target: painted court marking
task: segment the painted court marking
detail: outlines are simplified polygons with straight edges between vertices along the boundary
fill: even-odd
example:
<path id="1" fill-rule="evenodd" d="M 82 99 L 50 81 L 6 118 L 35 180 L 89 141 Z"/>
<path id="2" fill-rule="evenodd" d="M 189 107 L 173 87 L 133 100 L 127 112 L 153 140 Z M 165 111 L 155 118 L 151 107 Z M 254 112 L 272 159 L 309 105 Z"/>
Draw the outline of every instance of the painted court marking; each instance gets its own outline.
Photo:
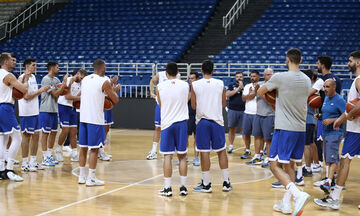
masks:
<path id="1" fill-rule="evenodd" d="M 114 189 L 104 193 L 97 195 L 81 200 L 62 206 L 36 215 L 36 216 L 40 216 L 47 215 L 54 212 L 82 203 L 88 201 L 107 195 L 112 193 L 126 189 L 153 179 L 155 179 L 163 176 L 163 172 L 162 174 L 157 175 L 150 178 L 145 179 L 128 185 Z M 251 182 L 255 182 L 259 181 L 266 180 L 266 178 L 262 179 L 261 179 L 253 181 L 248 181 L 249 183 Z M 237 151 L 241 149 L 244 149 L 244 147 L 242 147 L 240 148 L 234 149 L 234 151 Z M 217 155 L 214 156 L 209 159 L 213 159 L 217 157 Z M 179 169 L 174 169 L 173 172 L 175 172 Z M 272 175 L 269 177 L 268 178 L 272 177 Z"/>

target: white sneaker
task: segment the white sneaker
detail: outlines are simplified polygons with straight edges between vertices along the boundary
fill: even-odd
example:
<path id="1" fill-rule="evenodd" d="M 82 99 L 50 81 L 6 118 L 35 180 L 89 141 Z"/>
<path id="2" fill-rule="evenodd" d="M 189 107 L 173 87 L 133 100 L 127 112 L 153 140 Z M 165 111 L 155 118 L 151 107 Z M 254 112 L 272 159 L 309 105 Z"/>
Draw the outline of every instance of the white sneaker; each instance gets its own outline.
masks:
<path id="1" fill-rule="evenodd" d="M 317 164 L 311 164 L 311 168 L 313 173 L 317 173 L 321 172 L 321 168 L 322 170 L 321 165 Z"/>
<path id="2" fill-rule="evenodd" d="M 273 206 L 273 210 L 277 212 L 280 212 L 284 214 L 291 214 L 292 212 L 291 203 L 290 205 L 288 204 L 289 205 L 284 204 L 282 200 L 281 199 L 280 203 Z"/>
<path id="3" fill-rule="evenodd" d="M 13 181 L 19 182 L 24 180 L 23 178 L 18 175 L 12 170 L 8 170 L 7 173 L 8 178 Z"/>
<path id="4" fill-rule="evenodd" d="M 321 185 L 325 184 L 325 183 L 327 180 L 326 176 L 325 178 L 324 178 L 321 180 L 316 182 L 315 181 L 313 185 L 316 187 L 320 187 Z"/>
<path id="5" fill-rule="evenodd" d="M 227 153 L 231 154 L 233 151 L 233 146 L 231 145 L 230 144 L 227 150 Z"/>
<path id="6" fill-rule="evenodd" d="M 100 152 L 99 150 L 98 157 L 99 159 L 105 161 L 110 161 L 111 158 L 104 152 L 102 151 Z"/>
<path id="7" fill-rule="evenodd" d="M 314 202 L 318 205 L 322 207 L 328 207 L 332 209 L 337 210 L 340 208 L 340 200 L 335 200 L 331 198 L 333 197 L 328 196 L 322 199 L 314 199 Z"/>
<path id="8" fill-rule="evenodd" d="M 33 161 L 35 162 L 31 162 L 30 165 L 29 163 L 30 167 L 33 167 L 37 169 L 38 170 L 44 170 L 45 168 L 39 163 L 37 162 L 39 161 Z"/>
<path id="9" fill-rule="evenodd" d="M 86 179 L 86 186 L 90 186 L 88 187 L 95 186 L 102 186 L 104 185 L 104 181 L 99 180 L 95 178 L 91 179 Z"/>
<path id="10" fill-rule="evenodd" d="M 79 162 L 79 155 L 77 152 L 76 154 L 72 154 L 71 158 L 69 159 L 73 162 Z"/>
<path id="11" fill-rule="evenodd" d="M 301 194 L 297 197 L 295 199 L 293 216 L 297 216 L 301 215 L 305 206 L 308 202 L 310 198 L 310 195 L 305 192 L 301 192 Z"/>
<path id="12" fill-rule="evenodd" d="M 27 164 L 22 164 L 21 169 L 22 171 L 29 172 L 29 171 L 32 172 L 36 171 L 36 168 L 32 166 L 31 167 L 29 163 L 25 163 Z"/>
<path id="13" fill-rule="evenodd" d="M 358 207 L 360 210 L 360 205 Z"/>
<path id="14" fill-rule="evenodd" d="M 62 162 L 64 161 L 63 156 L 61 150 L 56 149 L 55 152 L 54 150 L 55 156 L 57 161 Z"/>
<path id="15" fill-rule="evenodd" d="M 150 151 L 148 157 L 147 155 L 146 159 L 149 160 L 157 159 L 157 152 L 152 152 Z"/>
<path id="16" fill-rule="evenodd" d="M 84 176 L 79 176 L 78 179 L 78 184 L 85 184 L 86 182 L 86 177 Z"/>
<path id="17" fill-rule="evenodd" d="M 72 152 L 72 148 L 71 150 L 70 146 L 63 146 L 62 149 L 63 151 L 68 152 Z"/>

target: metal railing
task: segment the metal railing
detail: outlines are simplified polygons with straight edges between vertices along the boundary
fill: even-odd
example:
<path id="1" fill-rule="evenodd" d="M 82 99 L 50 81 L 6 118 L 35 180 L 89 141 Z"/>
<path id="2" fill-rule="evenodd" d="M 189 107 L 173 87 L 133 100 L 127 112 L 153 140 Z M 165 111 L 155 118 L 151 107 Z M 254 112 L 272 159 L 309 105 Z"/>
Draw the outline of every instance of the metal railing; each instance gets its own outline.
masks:
<path id="1" fill-rule="evenodd" d="M 229 29 L 229 31 L 231 30 L 231 26 L 235 24 L 235 22 L 239 17 L 239 16 L 244 10 L 249 1 L 250 0 L 237 0 L 230 10 L 229 11 L 223 18 L 223 26 L 225 30 L 225 35 L 227 35 Z"/>
<path id="2" fill-rule="evenodd" d="M 49 9 L 50 5 L 51 4 L 55 5 L 55 0 L 38 0 L 34 2 L 34 3 L 21 13 L 15 17 L 15 18 L 8 22 L 2 23 L 0 26 L 0 34 L 1 34 L 1 26 L 5 25 L 5 30 L 4 34 L 0 36 L 0 40 L 2 40 L 6 38 L 7 37 L 11 38 L 12 34 L 17 34 L 21 26 L 22 30 L 25 26 L 26 22 L 31 23 L 32 19 L 37 19 L 37 16 L 44 13 L 44 8 Z"/>
<path id="3" fill-rule="evenodd" d="M 6 38 L 7 34 L 7 32 L 8 22 L 3 22 L 5 23 L 1 23 L 0 26 L 0 41 Z"/>

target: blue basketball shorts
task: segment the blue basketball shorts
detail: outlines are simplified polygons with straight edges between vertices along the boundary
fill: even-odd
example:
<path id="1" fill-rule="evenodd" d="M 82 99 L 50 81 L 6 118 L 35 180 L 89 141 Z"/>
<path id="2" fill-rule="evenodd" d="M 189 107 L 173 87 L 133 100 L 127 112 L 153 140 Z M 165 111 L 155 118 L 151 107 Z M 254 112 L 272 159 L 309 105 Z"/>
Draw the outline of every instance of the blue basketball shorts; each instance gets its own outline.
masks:
<path id="1" fill-rule="evenodd" d="M 105 125 L 110 125 L 114 124 L 113 117 L 113 111 L 111 110 L 104 110 Z"/>
<path id="2" fill-rule="evenodd" d="M 80 122 L 79 131 L 79 145 L 80 147 L 93 148 L 100 148 L 104 146 L 105 138 L 105 125 L 98 125 L 87 123 Z"/>
<path id="3" fill-rule="evenodd" d="M 73 107 L 61 105 L 62 104 L 58 104 L 59 116 L 60 121 L 60 125 L 63 127 L 77 127 L 77 118 L 76 109 L 73 108 Z"/>
<path id="4" fill-rule="evenodd" d="M 201 119 L 198 123 L 196 129 L 196 151 L 203 152 L 209 152 L 212 150 L 211 149 L 215 152 L 223 151 L 226 147 L 225 136 L 225 131 L 224 127 L 213 121 L 205 119 Z"/>
<path id="5" fill-rule="evenodd" d="M 13 133 L 14 130 L 19 131 L 20 131 L 20 128 L 15 115 L 14 107 L 12 104 L 4 103 L 2 104 L 0 104 L 0 135 L 4 135 Z"/>
<path id="6" fill-rule="evenodd" d="M 167 128 L 163 130 L 161 130 L 160 153 L 163 154 L 174 154 L 175 152 L 178 154 L 183 154 L 187 153 L 187 120 L 183 120 L 185 121 L 176 122 Z"/>
<path id="7" fill-rule="evenodd" d="M 41 128 L 44 133 L 49 133 L 52 131 L 57 131 L 58 127 L 58 117 L 57 113 L 54 113 L 40 112 L 39 116 L 40 124 Z"/>
<path id="8" fill-rule="evenodd" d="M 39 119 L 39 115 L 34 115 L 36 116 L 21 116 L 19 117 L 20 121 L 21 132 L 24 133 L 34 134 L 36 132 L 41 131 L 40 123 Z"/>

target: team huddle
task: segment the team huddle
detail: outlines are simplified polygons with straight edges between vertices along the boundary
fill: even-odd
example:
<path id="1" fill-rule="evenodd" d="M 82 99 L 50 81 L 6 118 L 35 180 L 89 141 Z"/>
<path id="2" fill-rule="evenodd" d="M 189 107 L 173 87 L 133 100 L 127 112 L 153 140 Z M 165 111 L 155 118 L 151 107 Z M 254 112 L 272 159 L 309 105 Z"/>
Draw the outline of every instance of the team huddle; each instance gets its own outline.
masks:
<path id="1" fill-rule="evenodd" d="M 202 79 L 193 71 L 189 77 L 190 85 L 178 79 L 177 63 L 168 63 L 165 74 L 157 74 L 155 79 L 149 83 L 152 88 L 152 82 L 159 81 L 156 92 L 157 108 L 155 112 L 155 124 L 157 128 L 154 135 L 154 145 L 146 159 L 156 159 L 156 143 L 160 141 L 160 153 L 164 155 L 164 188 L 159 191 L 159 195 L 172 196 L 171 177 L 172 173 L 171 162 L 173 154 L 177 153 L 180 177 L 180 195 L 187 195 L 186 180 L 187 168 L 186 164 L 187 156 L 188 137 L 194 132 L 196 136 L 194 165 L 201 165 L 202 175 L 201 184 L 193 189 L 194 191 L 211 192 L 209 151 L 213 151 L 218 153 L 219 163 L 223 176 L 223 191 L 233 190 L 230 184 L 222 108 L 226 106 L 226 97 L 229 97 L 228 112 L 229 140 L 228 153 L 233 153 L 236 128 L 241 129 L 246 151 L 240 158 L 245 159 L 250 157 L 251 134 L 255 138 L 255 156 L 245 164 L 252 165 L 260 164 L 264 168 L 268 167 L 279 181 L 272 184 L 273 187 L 281 187 L 287 189 L 280 203 L 272 207 L 276 211 L 286 214 L 301 215 L 305 206 L 310 199 L 310 195 L 296 187 L 304 185 L 304 177 L 312 176 L 312 172 L 321 172 L 323 156 L 326 164 L 326 175 L 321 181 L 315 182 L 314 186 L 321 188 L 328 196 L 322 199 L 313 199 L 320 206 L 340 209 L 340 195 L 348 175 L 350 162 L 355 156 L 360 155 L 360 123 L 357 118 L 360 107 L 360 103 L 353 102 L 359 95 L 360 51 L 351 52 L 348 64 L 351 72 L 356 75 L 348 96 L 349 103 L 353 103 L 353 109 L 345 111 L 346 103 L 340 94 L 341 90 L 341 83 L 339 78 L 330 72 L 332 61 L 329 56 L 318 56 L 317 67 L 323 78 L 318 77 L 317 72 L 313 70 L 300 71 L 301 51 L 295 48 L 288 50 L 286 57 L 287 72 L 276 73 L 269 67 L 264 72 L 264 82 L 260 82 L 260 75 L 258 71 L 251 71 L 251 83 L 244 85 L 242 71 L 235 74 L 235 82 L 228 86 L 227 92 L 222 81 L 211 77 L 215 67 L 209 59 L 203 62 L 201 71 L 203 75 Z M 343 135 L 346 121 L 346 133 L 340 159 L 338 154 Z M 321 104 L 314 107 L 313 102 L 317 97 Z M 200 153 L 201 163 L 195 163 Z M 292 196 L 294 201 L 294 210 L 291 203 Z M 305 157 L 305 165 L 301 164 Z M 267 158 L 263 157 L 266 150 Z M 194 130 L 193 121 L 196 125 Z M 155 135 L 160 131 L 160 135 Z M 297 168 L 295 173 L 295 163 Z"/>
<path id="2" fill-rule="evenodd" d="M 294 48 L 287 51 L 286 58 L 287 72 L 275 73 L 270 67 L 264 70 L 264 81 L 260 81 L 260 72 L 251 71 L 250 83 L 244 85 L 244 76 L 242 72 L 235 72 L 235 82 L 226 87 L 222 80 L 213 78 L 214 64 L 209 60 L 203 61 L 201 69 L 202 79 L 197 72 L 192 72 L 189 78 L 190 84 L 180 79 L 177 64 L 173 62 L 167 64 L 166 71 L 157 73 L 150 82 L 151 96 L 156 99 L 155 118 L 155 129 L 152 149 L 146 159 L 157 159 L 157 146 L 160 140 L 160 152 L 163 156 L 164 187 L 158 194 L 165 196 L 172 196 L 172 156 L 177 153 L 180 178 L 179 194 L 185 196 L 189 193 L 186 186 L 189 137 L 194 133 L 194 166 L 201 166 L 202 176 L 200 184 L 192 189 L 195 191 L 208 193 L 212 192 L 210 177 L 210 151 L 217 153 L 223 180 L 222 191 L 227 192 L 233 189 L 230 180 L 227 153 L 233 153 L 236 129 L 241 129 L 245 150 L 240 159 L 247 159 L 251 157 L 250 144 L 254 136 L 255 154 L 246 164 L 250 166 L 259 165 L 270 170 L 279 181 L 272 184 L 273 187 L 285 188 L 285 194 L 281 202 L 272 208 L 276 211 L 286 214 L 301 215 L 305 206 L 310 199 L 310 195 L 296 187 L 304 185 L 304 177 L 311 176 L 313 172 L 320 172 L 324 158 L 326 165 L 326 175 L 321 181 L 315 182 L 314 186 L 319 187 L 329 196 L 313 200 L 318 206 L 340 209 L 340 196 L 348 176 L 351 160 L 356 156 L 360 156 L 360 122 L 359 118 L 360 106 L 357 102 L 360 97 L 360 50 L 350 53 L 348 65 L 350 70 L 356 77 L 351 86 L 348 96 L 348 105 L 340 95 L 341 89 L 341 80 L 330 72 L 332 61 L 328 56 L 318 56 L 318 71 L 322 74 L 321 79 L 315 70 L 300 71 L 301 53 L 299 49 Z M 103 181 L 97 179 L 95 173 L 98 158 L 108 161 L 112 157 L 104 152 L 105 143 L 111 142 L 108 137 L 109 127 L 113 122 L 111 107 L 119 101 L 118 94 L 120 90 L 117 77 L 109 78 L 105 76 L 106 66 L 104 60 L 98 59 L 93 62 L 94 73 L 89 75 L 85 69 L 75 70 L 71 77 L 66 73 L 62 82 L 56 77 L 59 71 L 59 66 L 55 61 L 47 64 L 48 74 L 43 77 L 39 88 L 34 74 L 36 70 L 36 60 L 29 58 L 24 61 L 25 72 L 17 78 L 12 72 L 16 64 L 16 58 L 8 53 L 1 53 L 0 61 L 0 178 L 23 182 L 23 178 L 14 171 L 18 150 L 22 146 L 22 161 L 21 170 L 26 171 L 42 170 L 46 166 L 54 166 L 63 160 L 62 148 L 67 137 L 71 148 L 71 162 L 79 162 L 80 170 L 78 183 L 88 186 L 97 186 L 104 185 Z M 226 145 L 223 111 L 229 98 L 228 106 L 229 146 Z M 36 161 L 40 133 L 41 132 L 42 163 Z M 314 95 L 322 99 L 319 107 L 313 107 L 309 101 Z M 17 121 L 14 107 L 15 99 L 18 100 L 20 127 Z M 58 118 L 62 129 L 58 139 L 58 144 L 54 151 L 55 141 L 58 130 Z M 342 138 L 345 137 L 340 159 L 339 154 Z M 88 175 L 85 167 L 87 160 L 89 164 Z M 291 203 L 292 197 L 294 201 L 293 209 Z M 351 103 L 351 109 L 345 109 Z M 111 104 L 110 108 L 103 104 Z M 153 92 L 156 81 L 158 84 Z"/>

